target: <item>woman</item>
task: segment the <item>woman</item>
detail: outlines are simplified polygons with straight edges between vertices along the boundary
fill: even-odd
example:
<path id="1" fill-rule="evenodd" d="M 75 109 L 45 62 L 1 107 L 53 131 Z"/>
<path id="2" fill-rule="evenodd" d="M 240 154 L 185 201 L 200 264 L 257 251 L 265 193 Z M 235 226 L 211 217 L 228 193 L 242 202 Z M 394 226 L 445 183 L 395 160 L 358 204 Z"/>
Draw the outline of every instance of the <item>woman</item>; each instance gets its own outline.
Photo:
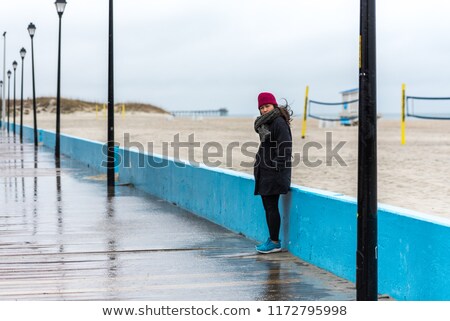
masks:
<path id="1" fill-rule="evenodd" d="M 288 105 L 279 107 L 277 102 L 273 94 L 266 92 L 261 92 L 258 97 L 258 107 L 261 115 L 255 121 L 254 127 L 260 138 L 260 146 L 255 159 L 254 169 L 255 183 L 254 195 L 261 195 L 270 236 L 265 243 L 256 246 L 256 250 L 261 253 L 272 253 L 281 251 L 281 243 L 279 239 L 279 233 L 281 220 L 278 205 L 280 194 L 285 194 L 289 191 L 291 180 L 291 171 L 292 137 L 290 127 L 291 115 L 292 113 Z"/>

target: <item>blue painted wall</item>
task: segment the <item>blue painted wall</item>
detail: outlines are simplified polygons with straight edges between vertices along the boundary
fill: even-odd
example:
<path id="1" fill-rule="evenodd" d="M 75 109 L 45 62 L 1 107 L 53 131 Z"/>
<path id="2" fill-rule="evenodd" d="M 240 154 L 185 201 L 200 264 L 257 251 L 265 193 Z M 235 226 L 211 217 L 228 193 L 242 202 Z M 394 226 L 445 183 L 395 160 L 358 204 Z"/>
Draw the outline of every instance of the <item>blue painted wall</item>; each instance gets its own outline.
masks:
<path id="1" fill-rule="evenodd" d="M 117 154 L 120 161 L 118 172 L 121 182 L 134 184 L 138 188 L 164 199 L 227 228 L 258 241 L 264 241 L 268 235 L 263 208 L 259 197 L 253 196 L 254 181 L 252 176 L 228 170 L 197 166 L 156 155 L 149 155 L 118 149 Z M 380 205 L 378 213 L 379 254 L 379 292 L 389 295 L 399 300 L 450 300 L 450 220 L 431 216 L 390 206 Z M 342 195 L 293 185 L 290 193 L 281 198 L 281 209 L 283 217 L 281 234 L 284 246 L 293 254 L 315 265 L 354 282 L 356 261 L 356 200 Z M 62 134 L 61 139 L 62 153 L 101 171 L 106 171 L 101 165 L 106 159 L 102 150 L 103 144 Z M 44 145 L 54 148 L 54 133 L 42 130 L 41 138 Z M 29 128 L 24 128 L 25 137 L 31 138 L 34 132 Z"/>

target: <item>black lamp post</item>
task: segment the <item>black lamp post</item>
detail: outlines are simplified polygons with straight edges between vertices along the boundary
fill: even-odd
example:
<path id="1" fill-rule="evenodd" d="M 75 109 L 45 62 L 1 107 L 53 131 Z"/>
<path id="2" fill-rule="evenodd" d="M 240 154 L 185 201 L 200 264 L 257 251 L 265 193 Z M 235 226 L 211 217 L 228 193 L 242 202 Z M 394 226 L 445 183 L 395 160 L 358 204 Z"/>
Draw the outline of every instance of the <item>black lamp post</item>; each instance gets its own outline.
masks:
<path id="1" fill-rule="evenodd" d="M 33 107 L 34 127 L 34 144 L 36 148 L 38 145 L 37 123 L 36 105 L 35 84 L 34 60 L 34 51 L 33 40 L 36 29 L 35 25 L 31 22 L 28 27 L 28 31 L 31 39 L 31 43 L 32 63 L 32 79 L 33 99 Z"/>
<path id="2" fill-rule="evenodd" d="M 18 64 L 16 61 L 13 61 L 14 78 L 13 101 L 13 131 L 15 137 L 16 131 L 16 71 Z"/>
<path id="3" fill-rule="evenodd" d="M 109 0 L 109 25 L 108 64 L 108 120 L 107 163 L 107 180 L 108 192 L 112 195 L 114 192 L 115 179 L 114 166 L 115 161 L 114 154 L 114 60 L 113 31 L 113 0 Z"/>
<path id="4" fill-rule="evenodd" d="M 6 86 L 6 68 L 5 64 L 6 60 L 6 36 L 7 32 L 5 31 L 3 34 L 4 41 L 3 50 L 4 48 L 3 59 L 3 73 L 2 80 L 4 81 L 2 91 L 2 101 L 1 116 L 2 124 L 1 128 L 4 129 L 5 124 L 3 123 L 6 122 L 5 115 L 5 101 L 6 92 L 5 94 Z"/>
<path id="5" fill-rule="evenodd" d="M 358 189 L 357 218 L 357 260 L 356 283 L 357 294 L 356 299 L 360 301 L 378 301 L 378 231 L 377 208 L 377 129 L 376 52 L 376 11 L 375 0 L 361 0 L 360 11 L 360 54 L 359 77 L 359 96 L 358 157 Z"/>
<path id="6" fill-rule="evenodd" d="M 60 84 L 61 62 L 61 22 L 64 11 L 66 4 L 66 0 L 56 0 L 55 4 L 56 8 L 59 18 L 59 28 L 58 51 L 58 68 L 57 74 L 58 72 L 57 79 L 57 100 L 56 121 L 56 127 L 55 150 L 55 156 L 58 160 L 60 157 Z"/>
<path id="7" fill-rule="evenodd" d="M 21 85 L 21 100 L 20 119 L 20 143 L 23 143 L 23 90 L 24 70 L 24 60 L 26 53 L 25 47 L 20 50 L 20 54 L 22 61 L 22 66 Z"/>
<path id="8" fill-rule="evenodd" d="M 8 93 L 7 116 L 7 128 L 8 134 L 9 136 L 10 119 L 10 80 L 11 74 L 12 74 L 10 70 L 7 71 L 8 81 Z"/>
<path id="9" fill-rule="evenodd" d="M 3 104 L 3 82 L 4 81 L 0 80 L 0 98 L 1 96 L 0 103 L 2 107 Z M 1 111 L 1 121 L 4 122 L 3 115 L 3 108 Z M 4 126 L 4 125 L 3 122 L 1 127 L 3 130 Z"/>

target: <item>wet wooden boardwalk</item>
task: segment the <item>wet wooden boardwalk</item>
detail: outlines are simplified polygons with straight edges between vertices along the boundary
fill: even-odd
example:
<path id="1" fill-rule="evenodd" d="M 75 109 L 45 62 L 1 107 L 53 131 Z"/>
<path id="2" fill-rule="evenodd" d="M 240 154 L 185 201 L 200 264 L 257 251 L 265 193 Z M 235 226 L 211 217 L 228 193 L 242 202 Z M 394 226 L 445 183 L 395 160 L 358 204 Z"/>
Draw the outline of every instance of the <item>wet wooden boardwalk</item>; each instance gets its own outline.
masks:
<path id="1" fill-rule="evenodd" d="M 254 242 L 198 217 L 173 205 L 127 186 L 117 186 L 115 197 L 108 197 L 103 176 L 68 158 L 64 158 L 57 169 L 51 150 L 41 147 L 36 151 L 30 142 L 19 144 L 2 132 L 0 136 L 0 300 L 355 300 L 355 289 L 353 284 L 308 264 L 286 253 L 259 255 L 254 252 Z"/>

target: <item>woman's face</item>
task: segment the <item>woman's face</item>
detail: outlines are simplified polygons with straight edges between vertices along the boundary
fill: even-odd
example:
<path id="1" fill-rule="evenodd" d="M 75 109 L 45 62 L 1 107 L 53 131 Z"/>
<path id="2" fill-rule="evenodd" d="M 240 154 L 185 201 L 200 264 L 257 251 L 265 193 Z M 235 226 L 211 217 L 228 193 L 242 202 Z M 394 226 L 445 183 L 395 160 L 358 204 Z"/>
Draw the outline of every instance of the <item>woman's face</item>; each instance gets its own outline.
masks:
<path id="1" fill-rule="evenodd" d="M 273 110 L 274 109 L 274 105 L 270 104 L 267 104 L 260 106 L 259 110 L 260 110 L 261 115 L 263 115 Z"/>

